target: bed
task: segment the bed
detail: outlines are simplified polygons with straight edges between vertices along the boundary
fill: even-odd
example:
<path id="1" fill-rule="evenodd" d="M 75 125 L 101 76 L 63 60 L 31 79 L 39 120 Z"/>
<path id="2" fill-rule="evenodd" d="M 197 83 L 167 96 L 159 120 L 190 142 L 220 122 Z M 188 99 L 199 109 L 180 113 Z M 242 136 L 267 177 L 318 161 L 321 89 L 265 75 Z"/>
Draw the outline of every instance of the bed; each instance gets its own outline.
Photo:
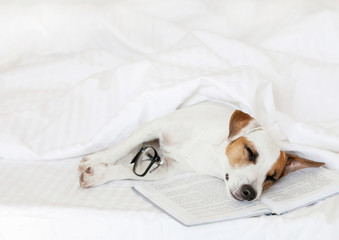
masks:
<path id="1" fill-rule="evenodd" d="M 310 206 L 279 216 L 265 216 L 228 221 L 193 227 L 183 226 L 135 194 L 131 189 L 135 181 L 115 181 L 94 188 L 86 189 L 79 188 L 77 166 L 82 156 L 110 147 L 126 137 L 141 124 L 180 108 L 204 101 L 216 101 L 235 106 L 255 117 L 284 151 L 293 151 L 309 159 L 325 162 L 327 168 L 339 170 L 339 5 L 332 1 L 238 1 L 202 0 L 142 1 L 138 0 L 120 1 L 26 1 L 13 0 L 0 2 L 0 211 L 0 240 L 36 239 L 249 239 L 338 239 L 339 217 L 339 195 Z"/>

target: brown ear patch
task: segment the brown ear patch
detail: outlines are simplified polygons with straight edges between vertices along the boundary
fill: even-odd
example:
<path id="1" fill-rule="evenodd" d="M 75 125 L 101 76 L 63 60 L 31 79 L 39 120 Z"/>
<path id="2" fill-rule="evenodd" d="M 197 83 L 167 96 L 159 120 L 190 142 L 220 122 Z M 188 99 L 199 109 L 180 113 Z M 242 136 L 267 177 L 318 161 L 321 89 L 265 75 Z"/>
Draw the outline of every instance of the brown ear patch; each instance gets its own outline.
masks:
<path id="1" fill-rule="evenodd" d="M 286 154 L 287 159 L 283 174 L 283 176 L 288 174 L 294 171 L 305 168 L 314 167 L 319 167 L 325 165 L 325 163 L 321 162 L 312 161 L 298 156 L 293 154 Z"/>
<path id="2" fill-rule="evenodd" d="M 325 164 L 326 163 L 321 162 L 317 162 L 302 158 L 296 155 L 291 154 L 287 154 L 282 151 L 280 151 L 280 155 L 277 161 L 276 162 L 268 172 L 267 175 L 266 179 L 263 184 L 263 189 L 266 189 L 272 185 L 275 181 L 291 172 L 301 169 L 311 167 L 319 167 Z"/>
<path id="3" fill-rule="evenodd" d="M 251 142 L 245 137 L 240 137 L 229 144 L 226 149 L 226 155 L 228 159 L 230 165 L 234 168 L 240 168 L 251 164 L 255 164 L 256 163 L 256 159 L 254 158 L 258 157 L 258 155 L 257 151 L 254 146 L 252 142 Z"/>
<path id="4" fill-rule="evenodd" d="M 235 110 L 232 115 L 230 119 L 229 126 L 229 134 L 228 138 L 230 139 L 240 133 L 241 129 L 242 129 L 248 125 L 251 120 L 253 120 L 253 118 L 249 115 L 239 110 Z"/>

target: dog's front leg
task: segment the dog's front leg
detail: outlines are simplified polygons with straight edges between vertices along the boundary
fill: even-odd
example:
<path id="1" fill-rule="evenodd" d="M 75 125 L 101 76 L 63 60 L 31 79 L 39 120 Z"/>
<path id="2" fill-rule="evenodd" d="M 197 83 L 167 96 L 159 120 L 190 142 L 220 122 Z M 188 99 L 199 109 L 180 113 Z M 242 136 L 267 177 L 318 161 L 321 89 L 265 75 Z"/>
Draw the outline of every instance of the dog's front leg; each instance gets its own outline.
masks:
<path id="1" fill-rule="evenodd" d="M 152 172 L 149 172 L 145 177 L 140 177 L 134 174 L 131 165 L 127 165 L 121 164 L 113 165 L 109 164 L 105 165 L 99 165 L 89 168 L 81 174 L 79 181 L 81 187 L 87 188 L 103 184 L 110 181 L 115 180 L 129 179 L 146 180 L 155 180 L 182 173 L 188 172 L 187 167 L 174 160 L 167 160 L 164 165 Z"/>
<path id="2" fill-rule="evenodd" d="M 115 180 L 130 179 L 134 179 L 138 178 L 133 172 L 131 167 L 129 166 L 123 165 L 117 164 L 119 165 L 104 164 L 102 165 L 97 165 L 93 167 L 88 168 L 86 171 L 81 174 L 79 181 L 81 187 L 87 188 L 103 184 L 110 181 Z"/>
<path id="3" fill-rule="evenodd" d="M 114 165 L 120 160 L 130 153 L 134 149 L 141 145 L 145 142 L 151 141 L 160 137 L 166 125 L 166 119 L 162 118 L 150 122 L 145 124 L 137 130 L 124 140 L 111 148 L 100 152 L 89 155 L 83 158 L 80 162 L 78 170 L 83 174 L 79 177 L 81 178 L 87 172 L 91 172 L 95 167 L 99 166 L 103 166 Z"/>

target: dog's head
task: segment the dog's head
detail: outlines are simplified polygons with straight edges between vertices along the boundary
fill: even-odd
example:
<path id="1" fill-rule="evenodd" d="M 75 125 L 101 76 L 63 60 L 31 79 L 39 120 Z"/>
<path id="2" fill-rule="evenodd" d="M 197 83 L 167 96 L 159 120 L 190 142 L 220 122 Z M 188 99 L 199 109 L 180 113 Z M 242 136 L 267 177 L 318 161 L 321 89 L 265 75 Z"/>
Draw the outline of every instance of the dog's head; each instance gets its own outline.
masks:
<path id="1" fill-rule="evenodd" d="M 280 178 L 296 170 L 311 167 L 320 167 L 325 163 L 311 161 L 294 155 L 283 152 L 274 142 L 266 132 L 262 129 L 257 121 L 246 113 L 236 110 L 230 118 L 229 129 L 228 144 L 226 148 L 226 155 L 228 159 L 228 167 L 225 176 L 225 181 L 229 196 L 241 201 L 243 200 L 250 201 L 256 200 L 261 194 L 263 190 L 269 187 Z"/>

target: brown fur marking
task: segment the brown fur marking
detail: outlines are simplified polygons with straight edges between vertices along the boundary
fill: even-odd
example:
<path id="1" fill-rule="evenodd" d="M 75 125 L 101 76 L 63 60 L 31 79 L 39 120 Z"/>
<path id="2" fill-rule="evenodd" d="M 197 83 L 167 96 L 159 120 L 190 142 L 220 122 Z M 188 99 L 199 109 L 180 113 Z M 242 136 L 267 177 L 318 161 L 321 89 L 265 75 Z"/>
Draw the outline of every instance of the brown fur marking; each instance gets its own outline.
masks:
<path id="1" fill-rule="evenodd" d="M 230 165 L 234 168 L 240 168 L 250 164 L 256 164 L 252 162 L 251 162 L 249 158 L 249 154 L 247 150 L 245 149 L 245 145 L 251 148 L 252 152 L 256 154 L 256 150 L 253 144 L 245 137 L 240 137 L 229 144 L 226 149 L 226 155 L 228 158 Z"/>
<path id="2" fill-rule="evenodd" d="M 230 119 L 229 126 L 229 134 L 228 138 L 230 138 L 236 135 L 240 132 L 242 128 L 246 127 L 253 118 L 249 115 L 239 110 L 235 110 Z"/>
<path id="3" fill-rule="evenodd" d="M 286 162 L 286 154 L 282 151 L 280 151 L 280 155 L 275 163 L 272 167 L 268 172 L 266 176 L 271 177 L 275 180 L 279 180 L 278 179 L 283 176 L 283 174 Z M 263 185 L 263 189 L 266 189 L 272 185 L 273 185 L 274 181 L 267 180 L 269 181 L 265 181 Z"/>
<path id="4" fill-rule="evenodd" d="M 285 154 L 286 156 L 286 163 L 283 175 L 287 175 L 287 174 L 300 169 L 311 167 L 319 167 L 324 165 L 326 163 L 320 162 L 312 161 L 298 156 L 293 154 Z"/>

